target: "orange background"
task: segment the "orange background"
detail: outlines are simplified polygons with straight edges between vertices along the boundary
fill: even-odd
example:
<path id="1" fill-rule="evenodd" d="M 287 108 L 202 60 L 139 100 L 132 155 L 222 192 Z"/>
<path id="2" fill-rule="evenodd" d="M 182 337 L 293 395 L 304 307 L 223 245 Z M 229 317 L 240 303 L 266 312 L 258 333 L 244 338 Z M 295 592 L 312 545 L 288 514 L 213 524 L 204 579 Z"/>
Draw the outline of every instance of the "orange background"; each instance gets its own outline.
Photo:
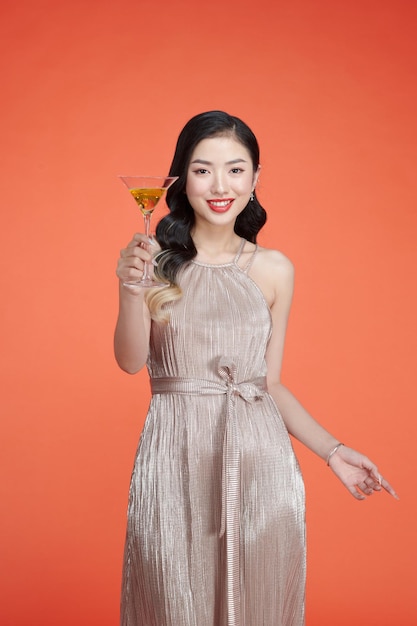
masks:
<path id="1" fill-rule="evenodd" d="M 270 216 L 260 243 L 284 250 L 297 269 L 296 292 L 287 345 L 284 379 L 305 405 L 342 440 L 368 453 L 403 497 L 399 503 L 384 494 L 360 504 L 354 501 L 320 460 L 296 444 L 307 486 L 308 552 L 307 626 L 380 626 L 417 624 L 415 593 L 416 534 L 415 461 L 417 453 L 416 412 L 416 139 L 416 3 L 412 0 L 290 0 L 199 3 L 188 0 L 73 0 L 65 2 L 20 0 L 2 3 L 0 24 L 2 181 L 1 362 L 1 578 L 0 623 L 5 626 L 116 626 L 128 486 L 136 446 L 149 398 L 146 372 L 131 378 L 117 369 L 112 354 L 112 335 L 117 309 L 117 283 L 114 271 L 119 250 L 141 224 L 133 203 L 116 174 L 167 173 L 178 132 L 193 114 L 218 107 L 245 119 L 259 137 L 263 167 L 259 195 Z"/>

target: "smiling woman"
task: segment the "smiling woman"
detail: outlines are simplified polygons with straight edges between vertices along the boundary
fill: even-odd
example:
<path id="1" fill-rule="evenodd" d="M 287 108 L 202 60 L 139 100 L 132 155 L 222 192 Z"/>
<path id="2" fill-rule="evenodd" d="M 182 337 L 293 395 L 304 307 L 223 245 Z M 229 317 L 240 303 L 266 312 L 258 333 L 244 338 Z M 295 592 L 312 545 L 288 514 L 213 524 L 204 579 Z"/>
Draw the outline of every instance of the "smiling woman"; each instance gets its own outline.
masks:
<path id="1" fill-rule="evenodd" d="M 186 194 L 194 212 L 196 224 L 207 227 L 213 217 L 212 213 L 221 214 L 228 214 L 228 218 L 234 221 L 247 205 L 256 186 L 259 173 L 259 164 L 254 168 L 248 151 L 243 144 L 231 136 L 218 136 L 202 140 L 196 147 L 192 154 L 187 179 Z"/>
<path id="2" fill-rule="evenodd" d="M 179 177 L 166 194 L 170 212 L 157 226 L 156 273 L 168 286 L 147 295 L 143 289 L 125 285 L 126 278 L 141 274 L 144 262 L 151 260 L 148 238 L 137 234 L 121 253 L 117 273 L 120 280 L 120 308 L 115 337 L 115 353 L 120 367 L 132 373 L 147 365 L 151 384 L 152 398 L 134 466 L 130 490 L 122 592 L 121 626 L 301 626 L 304 622 L 305 549 L 304 483 L 288 434 L 292 434 L 325 461 L 357 500 L 384 489 L 396 498 L 394 490 L 366 456 L 342 444 L 314 420 L 281 382 L 282 357 L 293 290 L 293 265 L 281 252 L 259 247 L 255 239 L 267 216 L 255 196 L 259 171 L 259 151 L 255 136 L 240 119 L 214 110 L 192 118 L 180 135 L 169 175 Z"/>

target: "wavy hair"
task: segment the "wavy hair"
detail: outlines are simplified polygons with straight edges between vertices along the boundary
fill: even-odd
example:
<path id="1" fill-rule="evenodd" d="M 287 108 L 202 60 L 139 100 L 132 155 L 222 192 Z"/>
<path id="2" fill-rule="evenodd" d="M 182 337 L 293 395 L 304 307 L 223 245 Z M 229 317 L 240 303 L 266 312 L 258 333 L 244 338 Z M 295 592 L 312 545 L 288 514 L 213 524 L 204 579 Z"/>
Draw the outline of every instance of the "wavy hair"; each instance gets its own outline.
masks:
<path id="1" fill-rule="evenodd" d="M 193 152 L 198 143 L 204 139 L 219 136 L 231 136 L 245 146 L 251 157 L 254 173 L 259 166 L 259 145 L 253 132 L 243 121 L 222 111 L 215 110 L 196 115 L 185 125 L 178 138 L 172 163 L 169 172 L 169 176 L 178 176 L 178 180 L 167 190 L 166 201 L 170 212 L 158 222 L 156 229 L 156 238 L 161 249 L 157 256 L 158 267 L 154 270 L 159 279 L 167 283 L 167 287 L 149 291 L 147 301 L 152 318 L 158 321 L 168 321 L 168 314 L 163 310 L 164 304 L 181 298 L 181 290 L 177 283 L 178 271 L 196 256 L 197 252 L 191 233 L 195 221 L 194 212 L 185 193 L 189 163 Z M 266 221 L 266 213 L 254 193 L 254 199 L 250 201 L 236 219 L 234 227 L 236 234 L 255 244 L 258 233 Z"/>

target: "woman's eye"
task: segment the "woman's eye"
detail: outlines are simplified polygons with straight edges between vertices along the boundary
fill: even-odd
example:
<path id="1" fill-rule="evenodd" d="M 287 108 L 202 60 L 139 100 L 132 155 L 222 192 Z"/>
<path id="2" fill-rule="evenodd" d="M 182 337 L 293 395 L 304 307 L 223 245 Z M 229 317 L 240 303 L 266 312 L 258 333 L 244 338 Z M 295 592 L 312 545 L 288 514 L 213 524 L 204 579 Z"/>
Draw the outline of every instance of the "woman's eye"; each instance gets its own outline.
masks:
<path id="1" fill-rule="evenodd" d="M 240 168 L 234 168 L 230 171 L 234 174 L 241 173 L 243 170 Z"/>
<path id="2" fill-rule="evenodd" d="M 195 170 L 195 173 L 200 174 L 205 174 L 209 171 L 203 168 L 198 168 L 200 169 Z"/>

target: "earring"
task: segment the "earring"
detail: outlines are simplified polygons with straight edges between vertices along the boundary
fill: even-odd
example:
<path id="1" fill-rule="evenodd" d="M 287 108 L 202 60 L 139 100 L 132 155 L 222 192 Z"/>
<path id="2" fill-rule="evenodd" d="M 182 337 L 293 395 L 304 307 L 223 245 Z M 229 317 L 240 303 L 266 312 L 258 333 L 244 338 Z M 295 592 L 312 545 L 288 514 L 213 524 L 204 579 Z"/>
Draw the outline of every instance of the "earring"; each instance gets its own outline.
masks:
<path id="1" fill-rule="evenodd" d="M 252 190 L 250 197 L 250 201 L 253 202 L 254 200 L 254 194 Z"/>

